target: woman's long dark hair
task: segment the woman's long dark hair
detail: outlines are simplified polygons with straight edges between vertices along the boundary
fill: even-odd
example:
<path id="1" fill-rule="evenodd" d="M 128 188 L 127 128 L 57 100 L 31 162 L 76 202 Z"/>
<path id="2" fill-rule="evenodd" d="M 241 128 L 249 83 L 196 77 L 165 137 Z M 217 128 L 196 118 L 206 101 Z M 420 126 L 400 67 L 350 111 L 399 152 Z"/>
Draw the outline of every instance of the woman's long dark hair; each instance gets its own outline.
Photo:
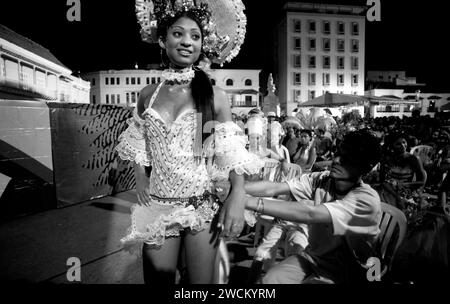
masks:
<path id="1" fill-rule="evenodd" d="M 191 82 L 190 86 L 196 110 L 202 114 L 202 129 L 207 122 L 215 120 L 214 97 L 214 90 L 210 79 L 204 71 L 198 68 L 195 68 L 195 75 Z M 186 17 L 196 22 L 200 29 L 202 29 L 201 22 L 197 19 L 196 15 L 189 11 L 185 11 L 178 14 L 166 22 L 165 22 L 158 27 L 158 36 L 165 40 L 167 36 L 168 29 L 181 17 Z M 202 132 L 202 143 L 208 137 L 210 133 Z M 201 54 L 198 60 L 194 65 L 198 65 L 205 55 Z M 204 38 L 203 30 L 202 33 L 202 42 Z"/>

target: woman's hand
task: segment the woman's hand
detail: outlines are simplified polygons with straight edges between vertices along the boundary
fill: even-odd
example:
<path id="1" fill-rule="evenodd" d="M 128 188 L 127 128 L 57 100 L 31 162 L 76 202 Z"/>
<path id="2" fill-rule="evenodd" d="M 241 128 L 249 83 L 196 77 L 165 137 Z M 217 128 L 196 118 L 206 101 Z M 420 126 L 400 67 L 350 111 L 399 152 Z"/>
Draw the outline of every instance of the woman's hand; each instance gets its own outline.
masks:
<path id="1" fill-rule="evenodd" d="M 243 189 L 236 189 L 232 190 L 229 196 L 225 202 L 220 215 L 219 220 L 219 225 L 222 225 L 223 230 L 222 235 L 227 238 L 231 238 L 236 237 L 241 233 L 244 226 L 244 212 L 246 204 L 247 197 Z"/>

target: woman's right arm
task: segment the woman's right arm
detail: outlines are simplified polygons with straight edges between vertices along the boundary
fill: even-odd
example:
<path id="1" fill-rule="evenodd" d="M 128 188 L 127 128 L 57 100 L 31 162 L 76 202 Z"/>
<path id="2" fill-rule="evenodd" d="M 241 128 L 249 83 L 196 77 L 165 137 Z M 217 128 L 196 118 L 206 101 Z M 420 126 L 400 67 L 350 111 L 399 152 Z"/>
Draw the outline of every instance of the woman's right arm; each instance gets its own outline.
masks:
<path id="1" fill-rule="evenodd" d="M 317 156 L 316 152 L 316 148 L 313 146 L 312 146 L 309 151 L 309 153 L 307 163 L 305 166 L 305 167 L 307 170 L 311 169 L 316 160 Z"/>
<path id="2" fill-rule="evenodd" d="M 146 167 L 136 163 L 134 163 L 134 167 L 136 184 L 136 189 L 138 201 L 139 205 L 149 206 L 150 199 L 149 184 L 149 176 L 147 176 L 145 168 L 147 168 Z"/>

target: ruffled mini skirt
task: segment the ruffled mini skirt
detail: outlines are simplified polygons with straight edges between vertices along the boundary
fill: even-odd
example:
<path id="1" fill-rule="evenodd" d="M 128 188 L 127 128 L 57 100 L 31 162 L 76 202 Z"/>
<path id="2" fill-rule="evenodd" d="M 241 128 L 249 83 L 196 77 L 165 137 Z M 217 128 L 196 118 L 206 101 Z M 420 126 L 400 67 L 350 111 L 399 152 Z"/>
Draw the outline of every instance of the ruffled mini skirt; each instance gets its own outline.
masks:
<path id="1" fill-rule="evenodd" d="M 145 243 L 156 248 L 163 245 L 166 238 L 180 236 L 180 232 L 188 229 L 194 233 L 199 232 L 207 228 L 220 208 L 218 197 L 208 194 L 206 194 L 201 197 L 193 197 L 187 202 L 178 201 L 174 199 L 169 201 L 152 197 L 149 206 L 143 206 L 136 204 L 131 207 L 131 224 L 125 237 L 121 239 L 124 248 L 131 252 L 138 253 L 141 247 Z"/>

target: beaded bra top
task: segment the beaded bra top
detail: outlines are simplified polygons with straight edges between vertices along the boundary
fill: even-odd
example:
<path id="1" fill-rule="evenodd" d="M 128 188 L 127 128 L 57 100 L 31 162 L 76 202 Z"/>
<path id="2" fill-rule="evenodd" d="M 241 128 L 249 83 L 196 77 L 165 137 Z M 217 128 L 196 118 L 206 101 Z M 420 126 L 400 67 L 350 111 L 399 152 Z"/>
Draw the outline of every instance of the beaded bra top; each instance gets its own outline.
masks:
<path id="1" fill-rule="evenodd" d="M 142 114 L 143 119 L 137 118 L 144 126 L 144 135 L 146 138 L 146 149 L 149 153 L 152 169 L 150 179 L 150 194 L 164 198 L 183 198 L 200 195 L 209 189 L 210 183 L 205 163 L 198 164 L 194 157 L 194 152 L 195 132 L 197 124 L 195 117 L 195 109 L 191 109 L 181 114 L 168 126 L 158 112 L 152 108 L 152 106 L 164 82 L 162 82 L 157 88 L 152 96 L 148 107 Z"/>

